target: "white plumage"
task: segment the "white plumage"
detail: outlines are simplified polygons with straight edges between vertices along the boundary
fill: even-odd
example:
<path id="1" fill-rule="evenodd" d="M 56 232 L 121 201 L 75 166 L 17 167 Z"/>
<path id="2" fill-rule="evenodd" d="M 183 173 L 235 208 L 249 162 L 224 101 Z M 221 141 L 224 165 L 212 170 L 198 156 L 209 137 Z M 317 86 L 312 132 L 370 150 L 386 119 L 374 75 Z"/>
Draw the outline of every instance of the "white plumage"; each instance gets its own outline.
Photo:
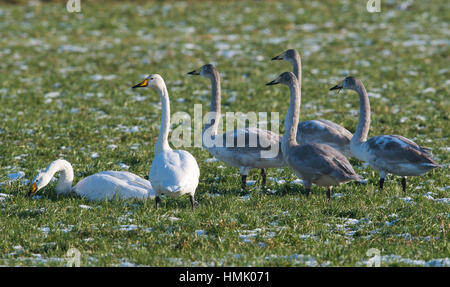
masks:
<path id="1" fill-rule="evenodd" d="M 194 196 L 199 181 L 200 171 L 195 158 L 188 152 L 184 150 L 172 150 L 169 145 L 168 140 L 170 121 L 170 103 L 167 89 L 162 77 L 156 73 L 148 76 L 144 81 L 134 86 L 133 88 L 146 87 L 150 87 L 156 90 L 160 96 L 162 104 L 161 122 L 161 126 L 158 139 L 155 145 L 155 154 L 149 174 L 149 178 L 157 194 L 155 198 L 156 204 L 157 209 L 160 203 L 160 197 L 162 194 L 173 197 L 189 194 L 192 207 L 193 209 L 195 201 Z"/>
<path id="2" fill-rule="evenodd" d="M 54 175 L 59 172 L 60 174 L 56 189 L 57 194 L 66 194 L 73 192 L 78 195 L 89 200 L 97 201 L 102 200 L 107 200 L 115 198 L 122 199 L 128 199 L 132 198 L 139 199 L 144 199 L 150 197 L 154 197 L 155 193 L 150 182 L 132 173 L 125 171 L 103 171 L 87 177 L 78 182 L 75 186 L 72 187 L 74 177 L 72 165 L 66 160 L 59 159 L 51 163 L 44 171 L 40 173 L 33 179 L 31 190 L 28 195 L 32 196 L 38 191 L 48 185 Z"/>

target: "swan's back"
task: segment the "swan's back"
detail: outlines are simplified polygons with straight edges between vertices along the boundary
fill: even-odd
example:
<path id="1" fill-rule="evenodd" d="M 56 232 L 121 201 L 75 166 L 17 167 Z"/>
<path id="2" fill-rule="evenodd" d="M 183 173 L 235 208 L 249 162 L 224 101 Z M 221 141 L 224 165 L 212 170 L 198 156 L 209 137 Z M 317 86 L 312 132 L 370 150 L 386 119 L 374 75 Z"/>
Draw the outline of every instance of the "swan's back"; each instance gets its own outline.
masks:
<path id="1" fill-rule="evenodd" d="M 165 194 L 171 196 L 176 196 L 186 194 L 194 194 L 199 181 L 200 171 L 198 165 L 194 157 L 189 152 L 182 150 L 166 150 L 157 154 L 153 160 L 149 175 L 150 180 L 157 193 Z"/>
<path id="2" fill-rule="evenodd" d="M 303 121 L 298 124 L 297 141 L 300 145 L 311 143 L 317 143 L 326 144 L 331 146 L 336 149 L 342 153 L 347 157 L 351 157 L 350 146 L 350 142 L 353 135 L 348 130 L 337 124 L 333 122 L 324 119 L 315 120 Z"/>
<path id="3" fill-rule="evenodd" d="M 319 185 L 326 186 L 330 186 L 354 180 L 359 180 L 363 179 L 354 170 L 352 166 L 344 155 L 329 145 L 321 144 L 308 144 L 304 145 L 298 145 L 289 149 L 287 157 L 285 156 L 287 163 L 292 167 L 295 172 L 303 178 Z"/>
<path id="4" fill-rule="evenodd" d="M 85 178 L 76 184 L 73 189 L 78 195 L 84 197 L 89 200 L 101 200 L 117 198 L 124 199 L 134 198 L 139 199 L 144 199 L 149 197 L 153 197 L 156 195 L 150 182 L 132 173 L 124 171 L 103 171 Z"/>
<path id="5" fill-rule="evenodd" d="M 365 144 L 370 155 L 369 158 L 369 163 L 379 169 L 388 171 L 392 173 L 406 176 L 411 175 L 421 175 L 427 171 L 440 166 L 432 159 L 428 149 L 420 146 L 414 142 L 404 137 L 396 135 L 381 135 L 370 138 Z"/>
<path id="6" fill-rule="evenodd" d="M 285 166 L 281 148 L 281 136 L 270 131 L 256 128 L 244 128 L 240 129 L 235 129 L 216 136 L 216 142 L 222 146 L 215 147 L 209 150 L 213 155 L 219 159 L 233 166 L 239 167 L 243 166 L 248 167 L 262 168 L 279 167 Z"/>

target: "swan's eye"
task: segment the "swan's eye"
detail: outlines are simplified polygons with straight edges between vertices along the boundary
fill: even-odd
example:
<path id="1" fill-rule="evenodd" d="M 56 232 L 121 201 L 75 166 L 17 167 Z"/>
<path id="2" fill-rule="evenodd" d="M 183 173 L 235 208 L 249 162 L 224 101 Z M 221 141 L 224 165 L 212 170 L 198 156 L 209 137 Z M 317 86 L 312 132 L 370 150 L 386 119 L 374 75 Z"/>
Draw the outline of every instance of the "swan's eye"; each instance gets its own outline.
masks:
<path id="1" fill-rule="evenodd" d="M 150 80 L 153 80 L 153 78 L 150 78 Z"/>

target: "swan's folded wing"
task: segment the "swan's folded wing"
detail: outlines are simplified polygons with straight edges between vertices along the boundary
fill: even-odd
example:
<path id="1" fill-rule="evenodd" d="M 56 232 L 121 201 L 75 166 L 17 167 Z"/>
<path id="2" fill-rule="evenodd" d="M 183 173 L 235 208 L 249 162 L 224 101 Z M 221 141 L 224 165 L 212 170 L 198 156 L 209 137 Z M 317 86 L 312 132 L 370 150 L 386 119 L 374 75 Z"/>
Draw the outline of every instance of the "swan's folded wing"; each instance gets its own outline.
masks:
<path id="1" fill-rule="evenodd" d="M 87 177 L 82 180 L 74 187 L 74 191 L 79 195 L 89 200 L 97 200 L 112 199 L 116 197 L 121 199 L 132 198 L 142 199 L 148 197 L 150 191 L 148 186 L 136 185 L 134 181 L 130 181 L 128 176 L 120 178 L 113 176 L 115 173 L 106 172 L 102 172 Z M 124 180 L 125 177 L 129 180 Z"/>
<path id="2" fill-rule="evenodd" d="M 398 164 L 404 163 L 405 164 L 424 164 L 437 165 L 426 150 L 410 140 L 400 136 L 383 135 L 371 138 L 366 143 L 370 149 L 371 152 L 376 159 L 381 159 L 388 163 L 391 162 Z"/>

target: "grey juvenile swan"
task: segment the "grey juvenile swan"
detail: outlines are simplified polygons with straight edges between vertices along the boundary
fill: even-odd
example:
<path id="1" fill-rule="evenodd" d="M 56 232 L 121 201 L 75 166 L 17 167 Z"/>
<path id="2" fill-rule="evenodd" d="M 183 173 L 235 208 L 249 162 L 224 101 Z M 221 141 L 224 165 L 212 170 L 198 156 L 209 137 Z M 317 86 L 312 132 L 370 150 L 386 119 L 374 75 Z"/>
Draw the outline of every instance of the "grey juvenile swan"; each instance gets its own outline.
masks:
<path id="1" fill-rule="evenodd" d="M 396 135 L 386 135 L 376 136 L 367 140 L 370 124 L 370 105 L 368 96 L 365 88 L 361 80 L 351 76 L 346 78 L 339 84 L 329 90 L 334 90 L 349 89 L 357 92 L 360 100 L 360 114 L 355 134 L 352 137 L 350 146 L 352 154 L 358 159 L 369 163 L 371 167 L 378 171 L 380 178 L 379 183 L 380 189 L 382 189 L 385 178 L 388 173 L 402 176 L 402 185 L 403 191 L 406 191 L 406 176 L 417 176 L 422 175 L 435 168 L 441 166 L 432 159 L 427 148 L 422 147 L 410 140 L 404 137 Z"/>
<path id="2" fill-rule="evenodd" d="M 312 120 L 300 122 L 298 125 L 298 129 L 297 140 L 299 144 L 312 143 L 317 143 L 328 144 L 342 153 L 347 157 L 351 157 L 352 155 L 350 149 L 350 142 L 353 134 L 343 127 L 329 120 L 320 119 L 318 120 Z M 300 55 L 298 53 L 295 49 L 289 49 L 281 54 L 272 58 L 272 60 L 285 60 L 289 62 L 293 65 L 293 72 L 301 86 L 302 76 L 302 71 Z"/>
<path id="3" fill-rule="evenodd" d="M 246 181 L 249 170 L 253 168 L 261 169 L 262 180 L 262 184 L 266 185 L 266 177 L 265 168 L 269 168 L 282 167 L 286 165 L 281 151 L 281 138 L 278 134 L 265 130 L 257 128 L 247 128 L 235 129 L 218 135 L 218 129 L 221 113 L 221 97 L 220 78 L 217 70 L 213 64 L 207 64 L 198 69 L 190 72 L 189 75 L 200 75 L 211 80 L 212 91 L 210 113 L 211 117 L 205 125 L 203 131 L 203 144 L 210 154 L 231 166 L 240 168 L 240 172 L 242 179 L 242 188 L 246 189 Z M 239 138 L 245 139 L 245 145 L 238 146 Z M 249 144 L 251 138 L 257 139 L 253 146 Z M 276 154 L 270 152 L 275 145 Z"/>
<path id="4" fill-rule="evenodd" d="M 282 138 L 282 150 L 285 161 L 293 170 L 296 175 L 303 179 L 306 189 L 307 195 L 309 194 L 312 183 L 321 186 L 327 187 L 327 198 L 330 199 L 332 187 L 346 182 L 363 179 L 356 173 L 346 157 L 340 152 L 334 148 L 328 145 L 319 143 L 313 143 L 299 144 L 296 138 L 299 119 L 301 96 L 299 84 L 294 74 L 290 72 L 284 72 L 276 79 L 266 84 L 267 85 L 283 84 L 288 86 L 290 90 L 290 103 L 288 111 L 285 118 L 285 132 Z"/>

